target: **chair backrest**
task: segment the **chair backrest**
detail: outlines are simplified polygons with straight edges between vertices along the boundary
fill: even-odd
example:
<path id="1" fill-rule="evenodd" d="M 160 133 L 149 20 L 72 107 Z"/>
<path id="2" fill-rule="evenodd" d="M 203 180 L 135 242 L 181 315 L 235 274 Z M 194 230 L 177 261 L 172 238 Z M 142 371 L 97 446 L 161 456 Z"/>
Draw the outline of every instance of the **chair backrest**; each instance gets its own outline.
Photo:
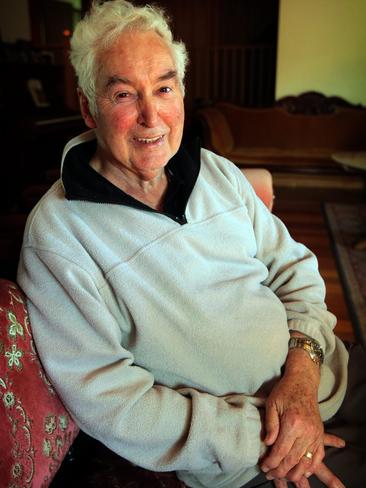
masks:
<path id="1" fill-rule="evenodd" d="M 60 400 L 47 378 L 38 358 L 33 341 L 31 327 L 28 316 L 25 296 L 16 284 L 7 280 L 0 279 L 0 445 L 0 474 L 1 486 L 48 487 L 79 430 Z"/>
<path id="2" fill-rule="evenodd" d="M 274 198 L 273 181 L 272 174 L 267 170 L 263 168 L 240 168 L 242 172 L 246 177 L 253 187 L 258 197 L 260 198 L 270 211 L 272 211 L 274 202 Z"/>

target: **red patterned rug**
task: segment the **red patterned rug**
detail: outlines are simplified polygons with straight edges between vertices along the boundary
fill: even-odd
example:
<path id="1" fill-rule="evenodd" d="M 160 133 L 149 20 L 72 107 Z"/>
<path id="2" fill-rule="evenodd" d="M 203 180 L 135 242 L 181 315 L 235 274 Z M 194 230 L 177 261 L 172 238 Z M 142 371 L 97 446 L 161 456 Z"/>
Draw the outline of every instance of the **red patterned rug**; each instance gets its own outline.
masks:
<path id="1" fill-rule="evenodd" d="M 366 205 L 326 203 L 325 206 L 325 213 L 340 274 L 356 335 L 359 341 L 366 347 Z"/>

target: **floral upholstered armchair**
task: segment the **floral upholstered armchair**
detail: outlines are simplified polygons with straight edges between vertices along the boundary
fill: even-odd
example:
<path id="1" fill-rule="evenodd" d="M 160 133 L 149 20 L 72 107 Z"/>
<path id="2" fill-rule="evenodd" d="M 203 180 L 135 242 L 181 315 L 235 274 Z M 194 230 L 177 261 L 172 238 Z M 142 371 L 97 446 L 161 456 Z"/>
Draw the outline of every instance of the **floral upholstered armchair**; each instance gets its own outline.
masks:
<path id="1" fill-rule="evenodd" d="M 49 485 L 69 449 L 79 430 L 64 407 L 48 380 L 36 354 L 26 307 L 25 297 L 15 283 L 0 279 L 0 481 L 2 488 L 43 488 Z"/>

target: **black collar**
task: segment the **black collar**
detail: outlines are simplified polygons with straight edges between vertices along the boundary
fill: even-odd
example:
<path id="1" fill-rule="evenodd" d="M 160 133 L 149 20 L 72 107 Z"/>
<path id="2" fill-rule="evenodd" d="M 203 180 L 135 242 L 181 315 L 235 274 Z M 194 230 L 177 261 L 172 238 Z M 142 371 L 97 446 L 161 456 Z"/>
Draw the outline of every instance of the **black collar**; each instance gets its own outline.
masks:
<path id="1" fill-rule="evenodd" d="M 66 198 L 70 200 L 80 200 L 99 203 L 108 203 L 128 206 L 144 210 L 155 212 L 155 210 L 132 197 L 115 186 L 91 167 L 89 163 L 96 150 L 96 139 L 76 145 L 70 149 L 65 158 L 62 175 Z M 185 208 L 198 176 L 200 168 L 200 146 L 197 140 L 182 145 L 176 154 L 168 163 L 165 169 L 168 179 L 168 189 L 164 198 L 164 213 L 178 222 L 185 223 Z"/>

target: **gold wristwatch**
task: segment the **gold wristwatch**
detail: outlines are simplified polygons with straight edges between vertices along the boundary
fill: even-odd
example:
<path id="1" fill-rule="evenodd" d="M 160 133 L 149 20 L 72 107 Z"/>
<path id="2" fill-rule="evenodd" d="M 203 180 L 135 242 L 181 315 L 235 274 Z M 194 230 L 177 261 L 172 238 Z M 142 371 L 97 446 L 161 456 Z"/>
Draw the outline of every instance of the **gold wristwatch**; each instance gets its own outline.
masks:
<path id="1" fill-rule="evenodd" d="M 313 362 L 320 366 L 324 360 L 324 356 L 323 351 L 319 343 L 315 339 L 308 337 L 291 337 L 288 344 L 289 350 L 295 348 L 300 348 L 306 351 L 309 355 Z"/>

